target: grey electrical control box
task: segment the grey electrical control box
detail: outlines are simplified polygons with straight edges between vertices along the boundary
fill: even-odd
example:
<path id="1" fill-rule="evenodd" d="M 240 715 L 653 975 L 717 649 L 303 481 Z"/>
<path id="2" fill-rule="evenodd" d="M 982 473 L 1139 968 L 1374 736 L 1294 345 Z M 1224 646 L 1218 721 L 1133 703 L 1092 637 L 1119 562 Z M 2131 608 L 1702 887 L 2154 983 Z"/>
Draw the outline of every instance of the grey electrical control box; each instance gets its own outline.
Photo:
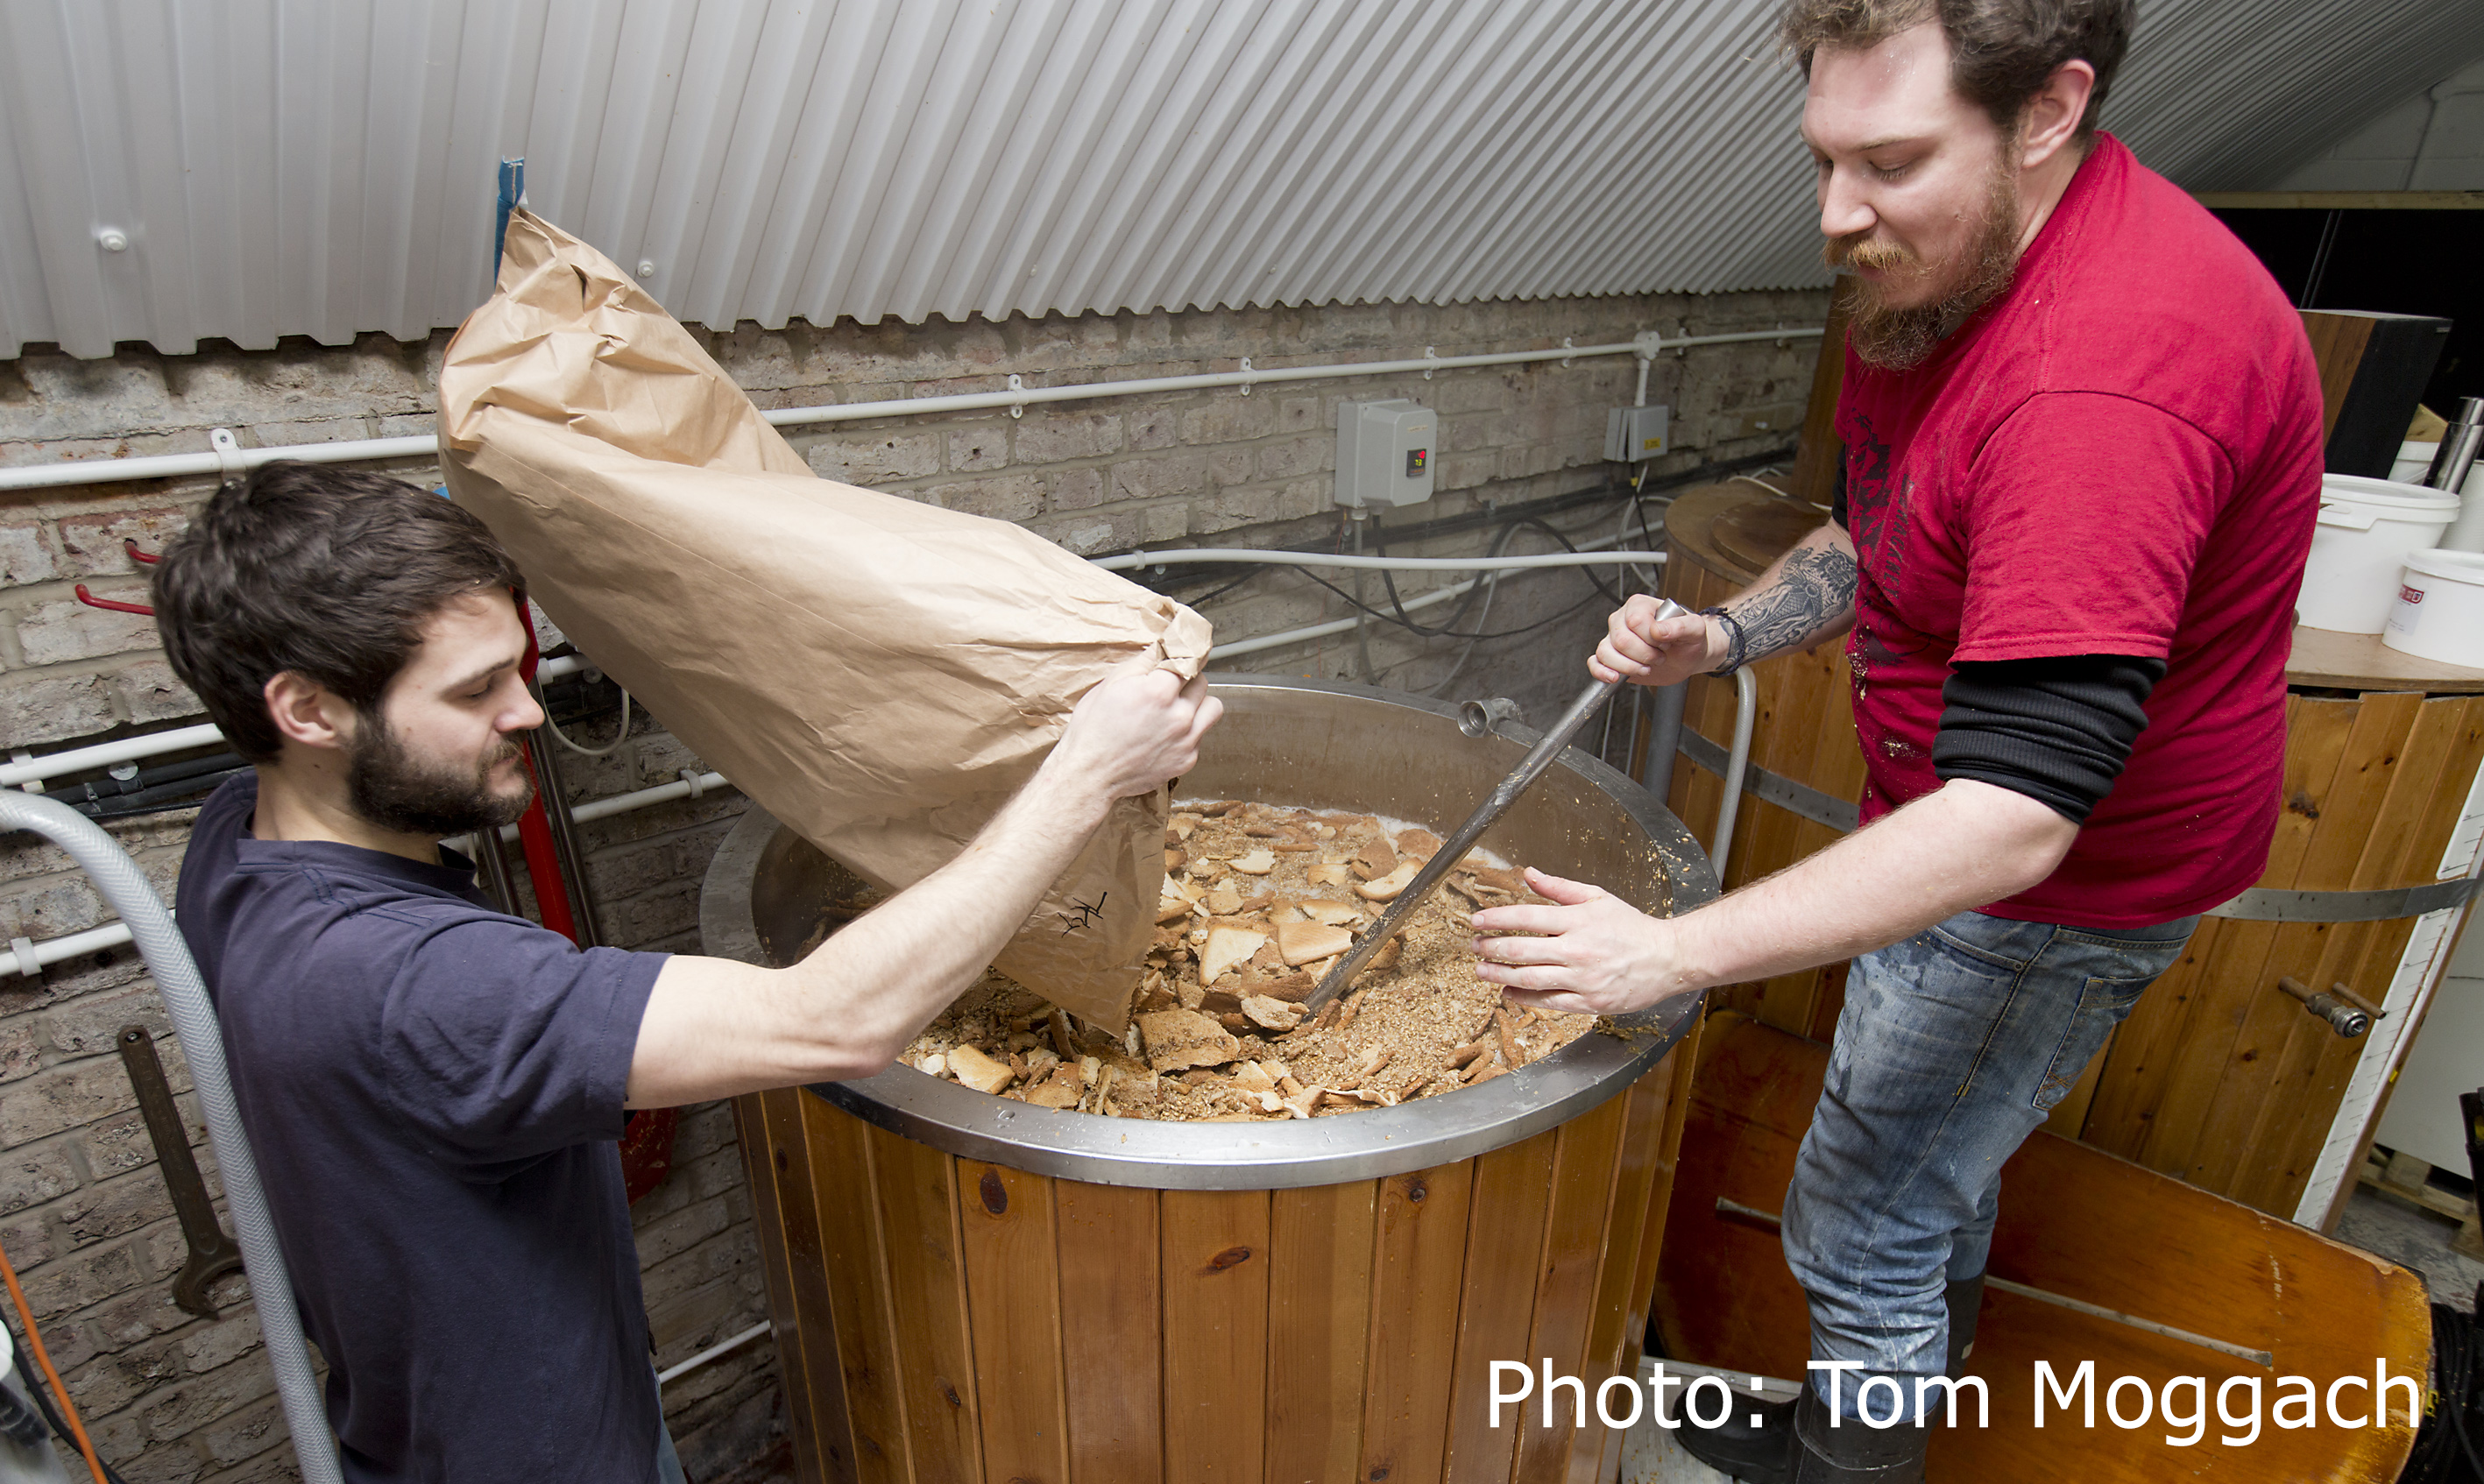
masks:
<path id="1" fill-rule="evenodd" d="M 1608 414 L 1605 459 L 1628 463 L 1653 458 L 1669 450 L 1669 408 L 1662 404 L 1613 408 Z"/>
<path id="2" fill-rule="evenodd" d="M 1342 404 L 1338 408 L 1338 444 L 1336 471 L 1336 503 L 1341 507 L 1400 506 L 1428 501 L 1434 495 L 1434 456 L 1438 422 L 1433 411 L 1405 398 Z"/>

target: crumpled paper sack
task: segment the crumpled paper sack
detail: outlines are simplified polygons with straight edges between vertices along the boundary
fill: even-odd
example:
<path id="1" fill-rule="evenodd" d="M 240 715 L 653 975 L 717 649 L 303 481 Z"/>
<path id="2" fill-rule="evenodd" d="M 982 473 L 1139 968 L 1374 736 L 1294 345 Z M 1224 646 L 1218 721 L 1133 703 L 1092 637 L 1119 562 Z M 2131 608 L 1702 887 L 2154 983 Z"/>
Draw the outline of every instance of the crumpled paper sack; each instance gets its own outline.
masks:
<path id="1" fill-rule="evenodd" d="M 1211 644 L 1207 621 L 1006 522 L 953 512 L 819 478 L 692 337 L 620 269 L 584 244 L 522 209 L 510 215 L 498 290 L 451 340 L 441 375 L 441 429 L 448 489 L 512 551 L 535 599 L 571 640 L 753 800 L 876 885 L 903 889 L 951 859 L 1039 766 L 1081 694 L 1111 674 L 1159 665 L 1197 675 Z M 1125 1024 L 1160 893 L 1167 799 L 1123 800 L 994 962 L 1000 970 L 1089 1021 L 1119 1032 Z"/>

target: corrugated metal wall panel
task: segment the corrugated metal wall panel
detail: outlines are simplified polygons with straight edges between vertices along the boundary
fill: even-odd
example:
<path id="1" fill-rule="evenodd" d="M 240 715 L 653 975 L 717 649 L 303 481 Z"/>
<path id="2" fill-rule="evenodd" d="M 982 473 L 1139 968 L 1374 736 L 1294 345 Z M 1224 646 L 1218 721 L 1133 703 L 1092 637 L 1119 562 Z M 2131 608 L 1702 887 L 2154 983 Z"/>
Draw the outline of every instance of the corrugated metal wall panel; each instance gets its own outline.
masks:
<path id="1" fill-rule="evenodd" d="M 1794 74 L 1772 49 L 1768 0 L 0 0 L 0 356 L 43 339 L 92 357 L 128 339 L 181 353 L 210 336 L 259 348 L 287 334 L 338 344 L 366 330 L 411 338 L 460 319 L 484 292 L 495 161 L 525 154 L 532 203 L 634 268 L 677 314 L 712 325 L 1227 306 L 1721 290 L 1821 283 Z M 2484 6 L 2422 0 L 2146 0 L 2140 40 L 2108 119 L 2148 161 L 2195 189 L 2257 185 L 2484 50 Z M 125 254 L 97 248 L 105 226 L 130 234 Z"/>
<path id="2" fill-rule="evenodd" d="M 2143 0 L 2140 36 L 2107 108 L 2112 126 L 2151 165 L 2194 191 L 2263 189 L 2294 166 L 2484 54 L 2484 5 L 2466 0 L 2313 0 L 2238 4 L 2231 0 Z"/>

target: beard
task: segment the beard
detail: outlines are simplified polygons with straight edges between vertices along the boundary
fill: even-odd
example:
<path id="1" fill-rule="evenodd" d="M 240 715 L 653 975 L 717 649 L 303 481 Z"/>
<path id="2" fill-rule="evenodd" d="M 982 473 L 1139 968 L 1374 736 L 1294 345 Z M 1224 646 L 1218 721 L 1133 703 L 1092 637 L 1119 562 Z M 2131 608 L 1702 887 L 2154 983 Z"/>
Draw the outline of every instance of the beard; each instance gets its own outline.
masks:
<path id="1" fill-rule="evenodd" d="M 362 715 L 361 734 L 351 757 L 346 779 L 351 806 L 362 819 L 395 832 L 440 838 L 468 834 L 515 823 L 526 811 L 535 792 L 530 774 L 521 772 L 521 787 L 514 796 L 494 791 L 491 772 L 521 750 L 517 742 L 506 738 L 470 771 L 432 769 L 413 757 L 375 711 Z"/>
<path id="2" fill-rule="evenodd" d="M 1951 259 L 1927 262 L 1910 249 L 1862 232 L 1830 239 L 1823 247 L 1823 260 L 1831 269 L 1855 266 L 1888 273 L 1887 283 L 1855 276 L 1847 336 L 1859 360 L 1876 368 L 1904 370 L 1921 364 L 1942 338 L 2011 284 L 2018 257 L 2019 207 L 2015 175 L 1995 161 L 1973 235 L 1966 247 Z M 1893 304 L 1891 289 L 1931 283 L 1931 297 L 1908 308 Z"/>

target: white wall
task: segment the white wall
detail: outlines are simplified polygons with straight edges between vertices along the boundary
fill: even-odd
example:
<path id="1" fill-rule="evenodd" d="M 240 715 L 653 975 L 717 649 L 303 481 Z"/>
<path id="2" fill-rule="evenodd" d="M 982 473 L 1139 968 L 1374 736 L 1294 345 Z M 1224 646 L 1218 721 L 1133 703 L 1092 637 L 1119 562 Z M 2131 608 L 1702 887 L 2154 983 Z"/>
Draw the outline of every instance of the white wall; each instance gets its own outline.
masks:
<path id="1" fill-rule="evenodd" d="M 2484 62 L 2479 62 L 2409 97 L 2384 115 L 2265 187 L 2282 191 L 2484 190 Z"/>

